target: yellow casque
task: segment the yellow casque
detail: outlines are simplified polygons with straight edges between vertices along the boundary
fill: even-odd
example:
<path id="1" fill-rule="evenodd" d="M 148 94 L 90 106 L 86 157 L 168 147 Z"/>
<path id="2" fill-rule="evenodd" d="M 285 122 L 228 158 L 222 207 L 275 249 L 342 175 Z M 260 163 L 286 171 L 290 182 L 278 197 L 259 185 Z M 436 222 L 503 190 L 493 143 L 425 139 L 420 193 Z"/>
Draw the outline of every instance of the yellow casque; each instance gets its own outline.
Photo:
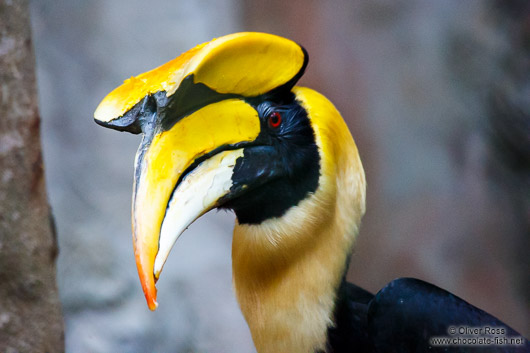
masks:
<path id="1" fill-rule="evenodd" d="M 236 94 L 248 97 L 258 96 L 286 83 L 298 74 L 303 67 L 306 59 L 303 48 L 290 40 L 270 34 L 247 32 L 228 35 L 199 45 L 176 58 L 152 70 L 126 80 L 123 84 L 115 89 L 105 97 L 96 109 L 94 116 L 97 121 L 108 122 L 122 116 L 147 95 L 151 95 L 157 92 L 165 91 L 168 97 L 175 93 L 183 79 L 193 74 L 195 83 L 202 83 L 219 93 L 225 93 Z M 218 74 L 223 71 L 223 75 Z"/>

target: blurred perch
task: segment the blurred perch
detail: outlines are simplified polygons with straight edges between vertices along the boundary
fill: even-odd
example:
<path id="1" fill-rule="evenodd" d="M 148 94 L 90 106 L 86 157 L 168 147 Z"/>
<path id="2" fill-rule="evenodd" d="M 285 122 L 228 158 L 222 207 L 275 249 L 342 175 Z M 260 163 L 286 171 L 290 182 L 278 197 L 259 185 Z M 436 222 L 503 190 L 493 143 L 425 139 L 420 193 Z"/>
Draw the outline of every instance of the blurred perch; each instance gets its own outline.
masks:
<path id="1" fill-rule="evenodd" d="M 2 114 L 0 118 L 0 352 L 64 352 L 62 317 L 55 278 L 55 261 L 57 254 L 57 246 L 50 209 L 46 197 L 40 140 L 40 118 L 38 114 L 33 51 L 31 38 L 28 5 L 27 1 L 0 0 L 0 110 Z"/>

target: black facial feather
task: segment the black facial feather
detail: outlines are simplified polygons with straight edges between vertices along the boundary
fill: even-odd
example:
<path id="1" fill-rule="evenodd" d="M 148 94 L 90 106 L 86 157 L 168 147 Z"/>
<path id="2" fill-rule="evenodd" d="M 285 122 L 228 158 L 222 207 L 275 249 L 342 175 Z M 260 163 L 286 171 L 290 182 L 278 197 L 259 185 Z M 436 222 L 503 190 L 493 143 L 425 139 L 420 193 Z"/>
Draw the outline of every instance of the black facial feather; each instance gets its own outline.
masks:
<path id="1" fill-rule="evenodd" d="M 276 98 L 263 99 L 257 102 L 249 102 L 257 109 L 261 122 L 261 132 L 254 145 L 246 148 L 243 157 L 237 160 L 232 179 L 233 185 L 231 194 L 240 196 L 226 201 L 222 208 L 229 208 L 234 210 L 240 224 L 258 224 L 270 218 L 283 216 L 290 208 L 297 205 L 318 187 L 318 181 L 320 173 L 320 159 L 315 140 L 315 136 L 305 109 L 295 100 L 293 93 Z M 271 127 L 268 120 L 275 112 L 281 115 L 281 124 L 276 128 Z"/>

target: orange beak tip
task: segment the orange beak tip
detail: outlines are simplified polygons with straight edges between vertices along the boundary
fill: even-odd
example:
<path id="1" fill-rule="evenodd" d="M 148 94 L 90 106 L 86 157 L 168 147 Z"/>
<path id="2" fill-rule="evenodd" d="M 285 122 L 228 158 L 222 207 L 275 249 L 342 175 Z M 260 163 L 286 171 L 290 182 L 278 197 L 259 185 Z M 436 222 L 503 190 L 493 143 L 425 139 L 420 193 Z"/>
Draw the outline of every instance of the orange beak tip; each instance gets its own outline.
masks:
<path id="1" fill-rule="evenodd" d="M 147 293 L 146 291 L 146 297 L 148 305 L 150 310 L 154 311 L 158 306 L 157 299 L 157 290 L 153 283 L 153 285 Z"/>
<path id="2" fill-rule="evenodd" d="M 148 306 L 151 311 L 155 311 L 157 309 L 158 305 L 157 301 L 155 299 L 151 298 L 148 302 Z"/>
<path id="3" fill-rule="evenodd" d="M 147 290 L 143 291 L 145 292 L 145 296 L 149 309 L 152 311 L 156 310 L 158 306 L 157 300 L 157 291 L 155 286 L 153 285 L 152 287 Z"/>

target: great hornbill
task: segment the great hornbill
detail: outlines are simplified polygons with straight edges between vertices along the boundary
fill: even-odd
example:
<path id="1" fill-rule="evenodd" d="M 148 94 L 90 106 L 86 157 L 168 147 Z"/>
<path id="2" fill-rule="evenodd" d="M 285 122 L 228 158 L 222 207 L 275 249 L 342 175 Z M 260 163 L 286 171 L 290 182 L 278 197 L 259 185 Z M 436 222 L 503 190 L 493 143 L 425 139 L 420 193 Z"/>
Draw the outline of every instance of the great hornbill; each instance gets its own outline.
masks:
<path id="1" fill-rule="evenodd" d="M 504 328 L 506 337 L 519 337 L 517 333 L 495 318 L 436 286 L 414 279 L 396 279 L 375 295 L 345 281 L 345 271 L 365 207 L 365 175 L 354 140 L 338 111 L 324 96 L 308 88 L 294 86 L 306 68 L 309 56 L 301 46 L 284 38 L 264 33 L 238 33 L 219 38 L 198 46 L 158 68 L 129 79 L 105 97 L 95 112 L 95 122 L 106 127 L 143 135 L 135 162 L 132 216 L 133 240 L 138 271 L 149 309 L 157 308 L 155 285 L 172 246 L 183 231 L 196 219 L 213 208 L 232 209 L 237 216 L 232 247 L 233 277 L 236 295 L 258 352 L 384 352 L 471 351 L 474 347 L 450 342 L 438 344 L 430 339 L 448 336 L 449 327 L 479 327 Z M 529 351 L 528 342 L 486 346 L 488 351 Z"/>

